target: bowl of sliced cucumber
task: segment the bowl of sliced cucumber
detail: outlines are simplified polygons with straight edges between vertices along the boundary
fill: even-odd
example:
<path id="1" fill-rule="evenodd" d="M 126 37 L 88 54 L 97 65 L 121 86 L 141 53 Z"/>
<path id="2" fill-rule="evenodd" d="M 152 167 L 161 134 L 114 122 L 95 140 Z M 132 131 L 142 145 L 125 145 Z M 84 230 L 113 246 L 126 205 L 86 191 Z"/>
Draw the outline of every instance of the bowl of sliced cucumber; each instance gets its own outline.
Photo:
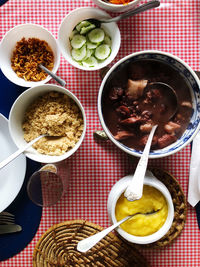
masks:
<path id="1" fill-rule="evenodd" d="M 58 43 L 62 54 L 65 59 L 72 65 L 77 68 L 84 70 L 97 70 L 102 68 L 108 65 L 116 56 L 120 48 L 121 38 L 119 29 L 116 23 L 96 24 L 94 19 L 100 19 L 111 18 L 106 12 L 101 10 L 97 8 L 89 7 L 82 7 L 84 8 L 79 8 L 72 11 L 64 18 L 59 28 L 58 37 Z"/>

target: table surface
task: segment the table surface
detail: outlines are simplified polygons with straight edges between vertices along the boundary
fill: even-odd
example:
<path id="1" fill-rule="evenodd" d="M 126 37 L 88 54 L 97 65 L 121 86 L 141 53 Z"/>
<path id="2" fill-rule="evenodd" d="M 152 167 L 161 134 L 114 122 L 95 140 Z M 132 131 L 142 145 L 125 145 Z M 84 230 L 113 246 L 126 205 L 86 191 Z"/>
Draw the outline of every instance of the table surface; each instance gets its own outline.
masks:
<path id="1" fill-rule="evenodd" d="M 133 161 L 124 153 L 109 142 L 95 142 L 93 138 L 93 132 L 102 128 L 98 120 L 97 105 L 97 97 L 101 79 L 98 71 L 87 72 L 75 69 L 61 56 L 61 63 L 57 74 L 67 81 L 67 88 L 73 92 L 81 101 L 85 109 L 87 120 L 87 130 L 85 138 L 79 150 L 63 164 L 69 164 L 71 169 L 71 179 L 68 191 L 57 205 L 49 208 L 44 207 L 40 226 L 33 240 L 21 253 L 6 261 L 0 263 L 0 267 L 32 266 L 32 255 L 34 247 L 43 233 L 52 225 L 66 220 L 79 219 L 85 219 L 105 227 L 109 226 L 109 221 L 107 213 L 107 196 L 114 183 L 124 176 L 133 172 L 137 160 Z M 112 64 L 125 56 L 134 52 L 149 49 L 154 49 L 169 52 L 181 58 L 195 70 L 199 70 L 200 58 L 200 40 L 199 31 L 200 1 L 196 0 L 161 0 L 161 7 L 125 20 L 118 23 L 121 32 L 122 40 L 120 51 Z M 57 38 L 58 29 L 62 20 L 69 11 L 82 6 L 95 6 L 91 0 L 55 0 L 10 0 L 0 8 L 0 40 L 9 29 L 16 25 L 24 23 L 34 23 L 42 25 L 53 33 Z M 200 235 L 197 223 L 195 210 L 188 205 L 188 214 L 185 227 L 180 237 L 168 247 L 158 250 L 142 250 L 143 254 L 153 267 L 174 266 L 200 266 Z M 190 147 L 186 146 L 181 152 L 166 158 L 150 160 L 149 166 L 160 167 L 172 173 L 179 181 L 185 194 L 187 195 L 190 157 Z M 1 86 L 0 90 L 7 90 Z"/>

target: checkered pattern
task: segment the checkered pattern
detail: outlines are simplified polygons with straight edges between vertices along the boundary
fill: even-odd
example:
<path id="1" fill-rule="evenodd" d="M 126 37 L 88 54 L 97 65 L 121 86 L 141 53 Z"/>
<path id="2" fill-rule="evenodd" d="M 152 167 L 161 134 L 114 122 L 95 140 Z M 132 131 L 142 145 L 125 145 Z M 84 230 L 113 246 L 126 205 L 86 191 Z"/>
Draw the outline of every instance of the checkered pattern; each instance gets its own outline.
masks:
<path id="1" fill-rule="evenodd" d="M 95 142 L 93 138 L 93 131 L 101 128 L 97 113 L 97 99 L 98 89 L 101 82 L 98 71 L 86 72 L 74 68 L 65 61 L 62 56 L 60 67 L 57 74 L 67 81 L 67 86 L 80 100 L 85 108 L 87 119 L 87 132 L 83 143 L 80 148 L 67 162 L 71 169 L 71 180 L 68 192 L 56 206 L 49 208 L 44 208 L 40 226 L 36 235 L 30 244 L 18 255 L 0 264 L 1 267 L 32 266 L 32 254 L 36 243 L 44 232 L 53 224 L 72 219 L 86 219 L 105 227 L 109 225 L 107 213 L 107 196 L 112 186 L 116 181 L 134 170 L 137 160 L 132 159 L 109 142 Z M 149 49 L 155 49 L 170 52 L 184 60 L 194 69 L 198 70 L 200 61 L 200 39 L 199 32 L 200 0 L 161 0 L 161 6 L 156 9 L 118 23 L 122 37 L 121 47 L 115 62 L 124 56 L 134 52 Z M 91 0 L 54 0 L 11 0 L 0 8 L 0 38 L 15 25 L 29 22 L 43 25 L 57 37 L 58 28 L 62 20 L 69 11 L 82 6 L 95 6 Z M 148 250 L 142 251 L 153 267 L 187 267 L 200 266 L 200 237 L 194 209 L 188 207 L 188 216 L 186 225 L 182 234 L 173 244 L 163 250 Z M 187 195 L 189 163 L 190 159 L 190 150 L 189 146 L 180 152 L 169 157 L 150 161 L 151 166 L 160 167 L 172 173 L 179 181 Z"/>

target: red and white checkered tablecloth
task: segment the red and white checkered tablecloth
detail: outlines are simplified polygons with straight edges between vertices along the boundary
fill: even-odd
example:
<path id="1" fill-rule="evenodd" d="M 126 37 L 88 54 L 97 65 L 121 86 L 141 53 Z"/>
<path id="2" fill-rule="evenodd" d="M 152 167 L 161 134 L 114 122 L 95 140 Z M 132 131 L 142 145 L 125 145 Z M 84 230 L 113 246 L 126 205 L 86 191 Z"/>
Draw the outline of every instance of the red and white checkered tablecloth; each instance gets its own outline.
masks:
<path id="1" fill-rule="evenodd" d="M 34 247 L 42 234 L 52 225 L 66 220 L 79 219 L 85 219 L 105 227 L 109 225 L 107 213 L 107 196 L 112 186 L 117 180 L 133 171 L 135 167 L 126 154 L 109 142 L 95 142 L 93 138 L 93 132 L 101 127 L 98 119 L 97 108 L 97 99 L 98 89 L 101 82 L 98 71 L 90 72 L 83 71 L 73 68 L 62 56 L 60 66 L 57 74 L 67 81 L 67 86 L 80 100 L 85 108 L 87 119 L 87 130 L 85 139 L 79 150 L 67 161 L 71 168 L 71 180 L 69 190 L 58 204 L 53 207 L 43 209 L 43 213 L 40 225 L 36 235 L 32 241 L 21 253 L 10 259 L 0 263 L 0 267 L 27 267 L 32 266 L 32 255 Z M 119 22 L 118 24 L 122 37 L 121 47 L 115 62 L 130 53 L 147 49 L 156 49 L 169 52 L 181 58 L 195 70 L 199 70 L 200 60 L 200 36 L 199 32 L 200 0 L 161 0 L 161 7 Z M 0 8 L 0 40 L 9 29 L 21 23 L 36 23 L 42 25 L 53 33 L 57 38 L 58 29 L 62 20 L 69 11 L 82 6 L 95 6 L 91 0 L 15 0 L 10 0 Z M 197 224 L 195 210 L 188 205 L 188 213 L 186 225 L 181 235 L 172 245 L 160 250 L 147 250 L 141 251 L 153 267 L 178 267 L 200 267 L 200 235 Z M 169 157 L 150 161 L 151 166 L 160 167 L 172 173 L 179 181 L 186 195 L 188 188 L 188 176 L 190 157 L 190 147 L 188 146 L 180 152 Z"/>

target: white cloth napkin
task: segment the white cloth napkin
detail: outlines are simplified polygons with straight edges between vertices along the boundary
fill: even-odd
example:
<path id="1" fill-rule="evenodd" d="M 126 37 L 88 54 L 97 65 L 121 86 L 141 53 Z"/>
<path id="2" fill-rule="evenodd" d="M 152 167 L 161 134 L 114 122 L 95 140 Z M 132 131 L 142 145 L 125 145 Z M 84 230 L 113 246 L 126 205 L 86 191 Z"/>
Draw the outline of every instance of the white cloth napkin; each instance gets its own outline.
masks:
<path id="1" fill-rule="evenodd" d="M 194 207 L 200 200 L 200 130 L 197 135 L 195 137 L 193 141 L 192 150 L 191 160 L 190 165 L 189 184 L 188 193 L 188 202 Z"/>

